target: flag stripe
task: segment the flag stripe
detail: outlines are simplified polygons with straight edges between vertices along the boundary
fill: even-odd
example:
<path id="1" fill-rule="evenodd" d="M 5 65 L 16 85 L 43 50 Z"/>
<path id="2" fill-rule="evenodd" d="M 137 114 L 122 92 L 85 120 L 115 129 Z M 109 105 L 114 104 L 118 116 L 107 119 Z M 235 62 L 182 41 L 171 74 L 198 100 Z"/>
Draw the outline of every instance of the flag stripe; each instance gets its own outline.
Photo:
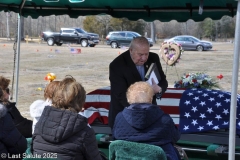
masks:
<path id="1" fill-rule="evenodd" d="M 110 95 L 110 90 L 108 89 L 100 89 L 102 90 L 98 89 L 99 90 L 95 90 L 87 94 L 97 94 L 106 95 Z"/>
<path id="2" fill-rule="evenodd" d="M 88 119 L 89 124 L 91 124 L 95 119 L 99 119 L 103 124 L 107 124 L 108 122 L 107 123 L 108 110 L 110 106 L 110 98 L 111 100 L 110 93 L 110 86 L 102 88 L 89 92 L 86 97 L 86 102 L 84 106 L 84 113 L 83 113 Z M 179 108 L 179 104 L 182 94 L 185 90 L 184 89 L 168 88 L 161 99 L 162 100 L 157 100 L 157 103 L 164 112 L 170 114 L 170 115 L 177 126 L 179 123 L 179 112 L 180 114 Z"/>
<path id="3" fill-rule="evenodd" d="M 179 123 L 179 114 L 170 114 L 171 118 L 173 119 L 174 123 L 178 125 Z"/>
<path id="4" fill-rule="evenodd" d="M 108 110 L 109 108 L 110 103 L 108 102 L 87 102 L 89 103 L 85 103 L 84 108 L 87 109 L 91 107 L 98 108 L 104 108 Z"/>
<path id="5" fill-rule="evenodd" d="M 169 106 L 160 106 L 160 107 L 165 113 L 172 114 L 178 114 L 178 118 L 179 117 L 180 111 L 178 106 L 173 106 L 175 107 Z"/>
<path id="6" fill-rule="evenodd" d="M 86 98 L 86 102 L 110 102 L 110 95 L 87 95 Z"/>
<path id="7" fill-rule="evenodd" d="M 157 100 L 157 104 L 161 106 L 179 106 L 180 99 L 170 98 L 162 98 L 161 100 Z"/>

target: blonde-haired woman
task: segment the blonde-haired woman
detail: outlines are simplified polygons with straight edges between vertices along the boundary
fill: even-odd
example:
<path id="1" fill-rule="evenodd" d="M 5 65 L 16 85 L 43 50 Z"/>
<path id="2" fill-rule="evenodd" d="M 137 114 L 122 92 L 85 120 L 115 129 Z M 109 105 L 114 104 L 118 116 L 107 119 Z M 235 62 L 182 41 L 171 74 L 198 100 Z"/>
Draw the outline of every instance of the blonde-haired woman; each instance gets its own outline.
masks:
<path id="1" fill-rule="evenodd" d="M 35 131 L 33 135 L 33 145 L 32 143 L 33 154 L 42 155 L 49 153 L 50 154 L 54 153 L 55 157 L 60 160 L 100 160 L 102 159 L 99 152 L 98 148 L 97 143 L 93 129 L 89 127 L 87 119 L 78 113 L 81 111 L 86 99 L 86 94 L 85 90 L 81 84 L 77 82 L 73 77 L 67 77 L 61 81 L 59 85 L 56 89 L 53 95 L 52 102 L 52 106 L 46 106 L 38 122 L 35 127 Z"/>
<path id="2" fill-rule="evenodd" d="M 116 117 L 113 129 L 113 135 L 114 139 L 145 143 L 154 145 L 162 147 L 166 154 L 168 160 L 176 160 L 180 159 L 178 152 L 175 149 L 173 145 L 175 143 L 180 139 L 180 133 L 174 123 L 172 119 L 169 115 L 164 113 L 157 105 L 152 104 L 152 100 L 154 92 L 151 86 L 146 82 L 136 82 L 129 87 L 127 91 L 127 99 L 130 106 L 126 107 L 122 112 L 118 113 L 117 117 Z"/>
<path id="3" fill-rule="evenodd" d="M 30 116 L 33 118 L 32 133 L 34 133 L 35 126 L 38 121 L 40 118 L 45 107 L 46 106 L 51 106 L 52 102 L 52 100 L 53 94 L 55 90 L 58 86 L 60 82 L 61 81 L 53 81 L 49 83 L 46 87 L 44 91 L 44 96 L 45 100 L 37 100 L 33 102 L 30 106 Z"/>

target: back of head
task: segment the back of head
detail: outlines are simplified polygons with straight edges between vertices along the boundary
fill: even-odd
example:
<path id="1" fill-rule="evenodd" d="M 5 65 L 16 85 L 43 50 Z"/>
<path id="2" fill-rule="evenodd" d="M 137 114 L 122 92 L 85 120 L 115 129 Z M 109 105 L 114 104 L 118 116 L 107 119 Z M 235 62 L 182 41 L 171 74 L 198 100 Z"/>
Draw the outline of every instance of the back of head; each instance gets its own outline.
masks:
<path id="1" fill-rule="evenodd" d="M 136 103 L 151 103 L 152 101 L 152 97 L 153 99 L 154 92 L 151 86 L 146 82 L 136 82 L 130 86 L 127 91 L 127 99 L 129 104 Z"/>
<path id="2" fill-rule="evenodd" d="M 6 90 L 8 87 L 10 83 L 10 79 L 8 79 L 2 76 L 0 76 L 0 87 L 4 90 Z"/>
<path id="3" fill-rule="evenodd" d="M 131 41 L 129 49 L 134 49 L 139 47 L 140 46 L 149 46 L 149 42 L 148 42 L 147 38 L 143 37 L 137 37 L 135 38 Z"/>
<path id="4" fill-rule="evenodd" d="M 2 89 L 3 95 L 2 95 L 0 100 L 1 100 L 4 105 L 8 104 L 9 102 L 9 96 L 10 92 L 9 94 L 9 88 L 8 88 L 10 83 L 10 79 L 5 78 L 4 76 L 0 76 L 0 88 Z"/>
<path id="5" fill-rule="evenodd" d="M 58 86 L 60 82 L 61 81 L 53 81 L 49 83 L 46 87 L 44 91 L 44 98 L 47 99 L 52 99 L 53 95 L 53 94 L 55 90 Z"/>
<path id="6" fill-rule="evenodd" d="M 6 115 L 7 111 L 7 110 L 2 102 L 2 101 L 4 94 L 2 88 L 0 88 L 0 118 L 4 117 Z"/>
<path id="7" fill-rule="evenodd" d="M 82 85 L 76 81 L 73 77 L 67 77 L 61 81 L 60 82 L 58 86 L 58 88 L 57 86 L 53 95 L 52 101 L 52 105 L 56 108 L 63 109 L 67 109 L 72 111 L 73 112 L 77 112 L 77 113 L 81 111 L 83 106 L 85 102 L 86 96 L 86 92 Z"/>

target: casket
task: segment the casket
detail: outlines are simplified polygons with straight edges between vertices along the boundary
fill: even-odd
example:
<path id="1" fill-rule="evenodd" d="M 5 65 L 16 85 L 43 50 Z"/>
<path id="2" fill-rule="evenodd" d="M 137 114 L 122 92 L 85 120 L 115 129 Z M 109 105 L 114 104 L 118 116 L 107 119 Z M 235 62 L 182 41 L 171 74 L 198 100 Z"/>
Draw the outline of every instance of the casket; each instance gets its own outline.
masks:
<path id="1" fill-rule="evenodd" d="M 230 93 L 217 90 L 191 89 L 186 89 L 168 88 L 160 100 L 157 100 L 157 103 L 162 110 L 170 115 L 175 123 L 179 128 L 181 132 L 181 138 L 178 143 L 180 145 L 193 157 L 201 158 L 205 159 L 207 157 L 211 159 L 217 158 L 215 159 L 227 158 L 229 138 L 229 134 L 228 130 L 229 126 L 230 104 Z M 88 122 L 97 134 L 101 133 L 100 137 L 96 138 L 103 142 L 111 141 L 111 129 L 108 125 L 108 111 L 110 104 L 110 87 L 105 87 L 103 88 L 97 89 L 87 94 L 83 112 L 84 116 L 88 118 Z M 236 129 L 239 131 L 240 122 L 238 120 L 238 116 L 240 120 L 240 114 L 238 109 L 237 116 L 237 124 Z M 240 146 L 240 140 L 239 135 L 236 134 L 236 146 Z M 240 154 L 240 147 L 236 147 L 236 156 Z"/>

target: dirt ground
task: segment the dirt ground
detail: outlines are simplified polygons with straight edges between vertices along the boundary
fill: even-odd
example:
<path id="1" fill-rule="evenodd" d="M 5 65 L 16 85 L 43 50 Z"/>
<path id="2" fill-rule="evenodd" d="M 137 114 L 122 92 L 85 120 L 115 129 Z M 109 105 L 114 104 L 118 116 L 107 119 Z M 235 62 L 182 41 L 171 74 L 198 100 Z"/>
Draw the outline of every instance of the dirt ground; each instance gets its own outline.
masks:
<path id="1" fill-rule="evenodd" d="M 29 108 L 32 102 L 38 99 L 43 99 L 43 91 L 45 86 L 48 82 L 43 79 L 47 73 L 52 72 L 56 74 L 58 80 L 62 80 L 67 75 L 71 75 L 84 86 L 87 92 L 93 91 L 98 88 L 109 86 L 109 63 L 120 54 L 127 49 L 113 49 L 109 46 L 102 44 L 93 48 L 91 47 L 84 48 L 77 45 L 73 45 L 69 46 L 65 44 L 61 46 L 49 46 L 45 43 L 40 44 L 36 43 L 28 43 L 22 42 L 20 46 L 19 86 L 18 95 L 18 107 L 22 115 L 30 119 Z M 213 49 L 210 51 L 199 52 L 195 51 L 186 51 L 182 54 L 180 62 L 174 67 L 167 66 L 161 58 L 162 66 L 169 83 L 169 87 L 173 87 L 175 81 L 178 80 L 183 73 L 187 73 L 204 72 L 217 79 L 216 76 L 223 74 L 223 80 L 218 80 L 222 90 L 231 91 L 233 54 L 233 50 L 234 44 L 227 42 L 213 42 Z M 13 79 L 13 68 L 14 60 L 13 41 L 0 41 L 0 74 L 8 78 Z M 70 52 L 70 48 L 82 49 L 80 54 L 74 54 Z M 151 49 L 152 52 L 158 53 L 160 45 L 155 44 Z M 15 101 L 15 90 L 13 90 L 13 101 Z"/>

